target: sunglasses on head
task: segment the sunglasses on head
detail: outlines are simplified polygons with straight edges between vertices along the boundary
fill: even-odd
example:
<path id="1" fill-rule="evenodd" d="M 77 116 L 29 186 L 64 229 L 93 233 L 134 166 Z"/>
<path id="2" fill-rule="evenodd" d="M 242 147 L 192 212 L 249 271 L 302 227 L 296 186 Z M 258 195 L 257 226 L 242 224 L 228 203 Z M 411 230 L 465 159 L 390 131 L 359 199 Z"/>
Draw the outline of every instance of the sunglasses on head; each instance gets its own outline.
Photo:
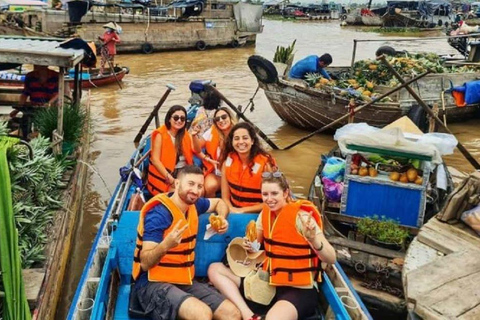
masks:
<path id="1" fill-rule="evenodd" d="M 179 121 L 180 120 L 181 122 L 185 122 L 186 118 L 185 116 L 174 115 L 173 117 L 172 115 L 172 119 L 175 121 Z"/>
<path id="2" fill-rule="evenodd" d="M 266 178 L 266 179 L 274 177 L 272 178 L 279 178 L 283 176 L 283 173 L 279 171 L 274 171 L 276 172 L 263 172 L 262 174 L 262 178 Z"/>
<path id="3" fill-rule="evenodd" d="M 225 120 L 229 117 L 228 116 L 227 114 L 223 114 L 223 115 L 215 117 L 214 116 L 214 121 L 217 122 L 219 122 L 221 120 Z"/>

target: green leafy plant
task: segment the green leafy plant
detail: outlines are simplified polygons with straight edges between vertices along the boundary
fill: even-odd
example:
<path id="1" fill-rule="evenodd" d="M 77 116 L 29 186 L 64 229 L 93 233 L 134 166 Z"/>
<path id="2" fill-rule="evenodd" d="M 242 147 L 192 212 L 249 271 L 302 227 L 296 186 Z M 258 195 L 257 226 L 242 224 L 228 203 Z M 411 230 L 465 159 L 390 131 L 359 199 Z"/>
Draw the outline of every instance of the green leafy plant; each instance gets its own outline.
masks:
<path id="1" fill-rule="evenodd" d="M 76 143 L 80 140 L 84 124 L 87 116 L 85 111 L 79 106 L 66 104 L 63 110 L 63 136 L 65 141 Z M 35 115 L 34 122 L 35 126 L 42 136 L 51 138 L 53 131 L 57 128 L 58 108 L 52 107 L 50 108 L 45 108 L 38 111 Z"/>
<path id="2" fill-rule="evenodd" d="M 315 85 L 319 80 L 323 78 L 323 76 L 319 73 L 307 73 L 305 76 L 305 80 L 310 87 L 314 87 Z"/>
<path id="3" fill-rule="evenodd" d="M 366 217 L 360 220 L 357 224 L 358 232 L 366 236 L 368 236 L 376 240 L 387 243 L 391 243 L 399 245 L 403 245 L 409 234 L 408 232 L 400 227 L 399 222 L 391 219 L 386 219 L 383 215 L 381 218 L 376 215 L 372 217 Z"/>
<path id="4" fill-rule="evenodd" d="M 11 182 L 13 209 L 16 226 L 19 233 L 19 249 L 23 268 L 27 268 L 40 265 L 45 259 L 44 250 L 49 238 L 48 229 L 52 224 L 56 211 L 62 206 L 60 188 L 66 187 L 61 180 L 63 173 L 72 163 L 61 157 L 55 157 L 50 151 L 50 140 L 41 136 L 30 141 L 34 154 L 34 158 L 30 160 L 27 147 L 21 145 L 17 145 L 9 149 L 7 156 L 9 163 Z"/>
<path id="5" fill-rule="evenodd" d="M 275 64 L 275 62 L 289 64 L 293 61 L 294 54 L 293 51 L 295 46 L 296 40 L 296 38 L 291 45 L 287 47 L 277 46 L 273 61 Z"/>

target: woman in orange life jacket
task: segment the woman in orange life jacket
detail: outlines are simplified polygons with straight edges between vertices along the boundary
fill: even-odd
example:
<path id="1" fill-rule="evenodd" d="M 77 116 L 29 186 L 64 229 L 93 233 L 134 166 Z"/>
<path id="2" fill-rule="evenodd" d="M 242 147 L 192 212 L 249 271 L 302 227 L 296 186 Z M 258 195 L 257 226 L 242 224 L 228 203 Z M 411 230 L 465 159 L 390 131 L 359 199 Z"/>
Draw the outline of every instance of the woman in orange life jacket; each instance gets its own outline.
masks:
<path id="1" fill-rule="evenodd" d="M 257 242 L 264 243 L 267 258 L 262 268 L 270 273 L 270 284 L 276 286 L 276 293 L 270 305 L 266 307 L 250 301 L 246 302 L 243 296 L 243 279 L 237 276 L 227 267 L 221 263 L 215 263 L 210 265 L 208 272 L 209 279 L 219 291 L 239 308 L 243 319 L 260 319 L 252 310 L 262 314 L 267 308 L 266 320 L 282 320 L 303 319 L 311 315 L 318 304 L 317 284 L 320 261 L 330 264 L 336 263 L 336 254 L 334 249 L 327 241 L 322 231 L 321 215 L 311 202 L 303 200 L 294 201 L 289 197 L 290 192 L 288 184 L 283 174 L 277 171 L 272 173 L 268 172 L 263 173 L 263 180 L 261 189 L 264 206 L 256 221 L 257 231 Z M 250 242 L 244 239 L 244 248 L 248 251 L 253 251 Z"/>
<path id="2" fill-rule="evenodd" d="M 213 126 L 200 136 L 199 132 L 199 128 L 192 128 L 191 132 L 193 136 L 193 143 L 195 152 L 202 160 L 204 166 L 205 178 L 205 197 L 210 198 L 214 198 L 216 193 L 220 188 L 221 181 L 220 177 L 219 160 L 222 153 L 225 148 L 225 140 L 231 129 L 236 122 L 226 107 L 221 107 L 216 110 L 213 116 Z M 206 152 L 201 152 L 203 148 Z"/>
<path id="3" fill-rule="evenodd" d="M 226 139 L 225 149 L 219 162 L 222 163 L 221 180 L 221 186 L 222 198 L 229 206 L 231 212 L 242 213 L 259 212 L 262 208 L 261 185 L 262 173 L 268 171 L 269 173 L 276 164 L 272 156 L 263 149 L 254 129 L 249 123 L 242 122 L 235 125 L 230 131 Z"/>
<path id="4" fill-rule="evenodd" d="M 186 130 L 186 111 L 184 107 L 179 105 L 173 105 L 167 112 L 164 125 L 154 130 L 151 136 L 151 151 L 148 172 L 148 177 L 147 188 L 152 195 L 166 192 L 173 190 L 173 186 L 178 170 L 187 165 L 193 164 L 193 144 L 191 136 Z"/>

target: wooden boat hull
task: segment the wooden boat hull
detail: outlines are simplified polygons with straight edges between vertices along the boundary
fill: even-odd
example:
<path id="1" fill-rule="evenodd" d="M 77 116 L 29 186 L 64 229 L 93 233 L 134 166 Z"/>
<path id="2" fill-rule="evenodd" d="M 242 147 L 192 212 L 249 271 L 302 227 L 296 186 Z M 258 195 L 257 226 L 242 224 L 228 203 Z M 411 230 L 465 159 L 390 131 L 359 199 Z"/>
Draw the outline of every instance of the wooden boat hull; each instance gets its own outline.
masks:
<path id="1" fill-rule="evenodd" d="M 281 119 L 296 127 L 307 130 L 314 130 L 320 128 L 345 115 L 348 111 L 349 100 L 340 96 L 307 87 L 299 83 L 280 79 L 274 83 L 264 83 L 259 80 L 259 85 L 263 89 L 268 100 L 273 109 Z M 450 94 L 444 94 L 445 107 L 442 106 L 441 92 L 449 87 L 450 80 L 456 86 L 480 77 L 480 73 L 462 73 L 428 75 L 411 86 L 427 104 L 432 105 L 436 103 L 439 107 L 439 117 L 442 118 L 445 113 L 447 123 L 464 121 L 479 115 L 480 105 L 470 105 L 460 108 L 456 106 Z M 373 126 L 382 127 L 409 113 L 412 107 L 418 104 L 406 89 L 402 89 L 397 93 L 391 96 L 394 102 L 376 103 L 354 114 L 354 122 L 365 122 Z M 388 91 L 391 87 L 378 87 L 373 91 L 381 93 Z M 349 120 L 345 119 L 330 129 L 336 129 L 346 124 Z"/>
<path id="2" fill-rule="evenodd" d="M 281 119 L 294 126 L 302 129 L 313 130 L 320 128 L 345 115 L 348 111 L 349 100 L 313 89 L 300 86 L 288 81 L 280 80 L 277 83 L 267 84 L 259 82 L 260 86 L 264 91 L 267 98 L 274 111 L 278 114 Z M 355 122 L 366 122 L 374 126 L 381 127 L 401 117 L 405 112 L 401 109 L 397 103 L 379 103 L 366 108 L 355 114 Z M 348 123 L 346 119 L 331 128 L 336 129 Z"/>
<path id="3" fill-rule="evenodd" d="M 126 67 L 114 67 L 115 74 L 111 73 L 106 73 L 100 76 L 99 73 L 99 69 L 94 69 L 90 75 L 90 79 L 85 79 L 81 81 L 82 85 L 82 88 L 92 88 L 99 87 L 114 83 L 117 81 L 121 81 L 130 70 Z M 17 88 L 23 88 L 23 80 L 16 79 L 12 80 L 8 79 L 0 79 L 0 87 Z M 73 89 L 74 78 L 69 75 L 65 75 L 65 80 L 70 86 Z"/>
<path id="4" fill-rule="evenodd" d="M 136 188 L 130 176 L 124 181 L 120 180 L 103 217 L 70 308 L 67 320 L 98 320 L 106 318 L 111 314 L 116 319 L 129 319 L 129 302 L 131 274 L 137 227 L 140 211 L 131 211 L 127 209 Z M 361 320 L 372 319 L 339 265 L 328 266 L 323 274 L 324 279 L 320 285 L 320 297 L 319 304 L 325 312 L 328 308 L 335 318 Z M 228 218 L 229 222 L 229 231 L 224 235 L 216 235 L 208 240 L 204 240 L 205 227 L 208 222 L 208 215 L 199 215 L 199 229 L 195 251 L 196 277 L 205 277 L 208 266 L 212 262 L 222 261 L 227 244 L 232 238 L 244 235 L 245 227 L 251 219 L 256 219 L 257 214 L 230 214 Z M 137 163 L 140 157 L 148 151 L 148 140 L 143 140 L 132 158 L 133 163 Z M 347 308 L 341 302 L 340 294 L 349 296 L 357 306 L 353 309 Z M 141 163 L 140 170 L 145 170 L 145 166 Z"/>

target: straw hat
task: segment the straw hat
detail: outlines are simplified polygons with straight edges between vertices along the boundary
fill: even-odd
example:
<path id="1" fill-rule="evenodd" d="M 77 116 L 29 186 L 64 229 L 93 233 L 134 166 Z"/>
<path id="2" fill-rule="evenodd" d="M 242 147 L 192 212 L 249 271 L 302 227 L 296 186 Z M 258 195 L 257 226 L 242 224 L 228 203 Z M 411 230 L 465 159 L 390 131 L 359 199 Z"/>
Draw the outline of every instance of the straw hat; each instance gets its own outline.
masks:
<path id="1" fill-rule="evenodd" d="M 382 130 L 385 130 L 393 128 L 398 128 L 404 133 L 408 133 L 420 135 L 423 135 L 423 133 L 412 121 L 408 116 L 404 116 L 384 127 Z"/>
<path id="2" fill-rule="evenodd" d="M 275 296 L 276 292 L 276 287 L 269 284 L 269 275 L 267 271 L 261 270 L 256 271 L 258 272 L 252 271 L 245 277 L 244 284 L 244 295 L 246 299 L 250 300 L 263 305 L 269 305 Z"/>
<path id="3" fill-rule="evenodd" d="M 117 26 L 114 22 L 110 22 L 108 23 L 104 25 L 103 24 L 103 28 L 108 28 L 112 29 L 116 31 L 117 30 Z"/>
<path id="4" fill-rule="evenodd" d="M 245 239 L 238 237 L 232 240 L 228 246 L 226 252 L 227 256 L 227 260 L 232 271 L 236 275 L 240 277 L 244 277 L 248 275 L 252 270 L 256 269 L 256 265 L 263 262 L 265 258 L 265 254 L 264 249 L 254 253 L 250 253 L 245 250 L 242 245 Z"/>

